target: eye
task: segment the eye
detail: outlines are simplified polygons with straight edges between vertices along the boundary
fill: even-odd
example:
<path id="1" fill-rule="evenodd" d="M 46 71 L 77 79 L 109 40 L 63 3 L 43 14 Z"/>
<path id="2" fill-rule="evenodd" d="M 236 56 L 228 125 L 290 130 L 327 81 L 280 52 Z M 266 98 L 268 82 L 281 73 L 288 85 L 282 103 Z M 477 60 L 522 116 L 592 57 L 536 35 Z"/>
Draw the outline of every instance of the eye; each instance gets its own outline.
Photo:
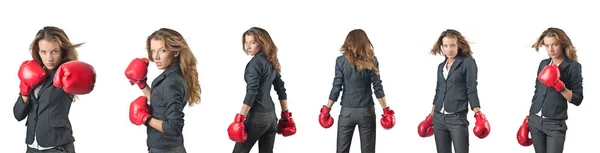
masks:
<path id="1" fill-rule="evenodd" d="M 54 50 L 50 53 L 53 54 L 57 54 L 59 52 L 56 50 Z"/>
<path id="2" fill-rule="evenodd" d="M 167 51 L 163 49 L 159 51 L 163 52 L 161 53 L 165 53 Z"/>

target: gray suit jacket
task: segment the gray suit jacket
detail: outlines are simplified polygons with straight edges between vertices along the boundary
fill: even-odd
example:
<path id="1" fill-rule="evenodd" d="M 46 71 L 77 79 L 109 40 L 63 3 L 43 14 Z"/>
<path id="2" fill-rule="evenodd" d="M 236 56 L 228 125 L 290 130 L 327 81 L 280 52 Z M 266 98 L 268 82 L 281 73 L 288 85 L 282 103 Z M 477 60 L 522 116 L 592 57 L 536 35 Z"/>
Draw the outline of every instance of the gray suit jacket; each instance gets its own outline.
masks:
<path id="1" fill-rule="evenodd" d="M 380 98 L 385 97 L 385 95 L 380 77 L 370 70 L 364 70 L 360 71 L 356 68 L 352 66 L 344 55 L 337 57 L 336 62 L 335 71 L 335 75 L 332 88 L 330 94 L 329 99 L 333 101 L 337 101 L 341 91 L 343 95 L 342 96 L 341 105 L 345 107 L 349 107 L 356 108 L 366 107 L 374 105 L 374 101 L 372 96 L 374 91 L 376 98 Z M 378 68 L 378 61 L 375 56 L 374 61 L 375 66 Z M 373 91 L 370 89 L 372 84 Z"/>
<path id="2" fill-rule="evenodd" d="M 21 121 L 27 117 L 26 125 L 27 127 L 26 143 L 29 144 L 33 143 L 35 134 L 37 142 L 40 146 L 47 147 L 57 146 L 75 142 L 69 117 L 70 106 L 73 101 L 74 96 L 67 93 L 61 88 L 56 88 L 53 84 L 53 80 L 56 70 L 52 71 L 48 72 L 48 76 L 41 85 L 42 86 L 37 96 L 33 93 L 30 95 L 28 103 L 24 103 L 20 93 L 14 105 L 13 110 L 14 116 L 17 121 Z"/>
<path id="3" fill-rule="evenodd" d="M 162 126 L 164 134 L 151 127 L 147 126 L 147 145 L 149 148 L 164 149 L 170 149 L 183 146 L 183 137 L 182 133 L 184 125 L 184 115 L 183 110 L 187 103 L 188 99 L 188 89 L 181 70 L 179 62 L 165 69 L 157 78 L 153 80 L 151 88 L 150 109 L 151 116 L 155 118 L 163 121 Z"/>
<path id="4" fill-rule="evenodd" d="M 443 105 L 446 112 L 456 112 L 456 113 L 468 110 L 468 104 L 469 102 L 472 108 L 480 106 L 477 87 L 477 74 L 478 70 L 475 59 L 459 55 L 450 67 L 447 79 L 443 77 L 443 69 L 447 59 L 443 62 L 439 64 L 438 69 L 436 92 L 433 102 L 435 106 L 434 111 L 439 112 Z"/>
<path id="5" fill-rule="evenodd" d="M 538 80 L 536 74 L 536 87 L 532 101 L 530 109 L 530 113 L 538 113 L 542 108 L 542 115 L 547 118 L 554 119 L 568 119 L 567 111 L 568 107 L 568 103 L 564 96 L 553 88 L 549 88 Z M 567 58 L 565 58 L 563 62 L 558 66 L 561 74 L 560 79 L 564 83 L 566 88 L 572 90 L 572 98 L 571 103 L 578 106 L 582 103 L 583 97 L 582 77 L 581 64 L 575 61 L 572 61 Z M 547 66 L 551 61 L 551 59 L 546 59 L 541 61 L 537 72 L 538 76 L 545 66 Z"/>

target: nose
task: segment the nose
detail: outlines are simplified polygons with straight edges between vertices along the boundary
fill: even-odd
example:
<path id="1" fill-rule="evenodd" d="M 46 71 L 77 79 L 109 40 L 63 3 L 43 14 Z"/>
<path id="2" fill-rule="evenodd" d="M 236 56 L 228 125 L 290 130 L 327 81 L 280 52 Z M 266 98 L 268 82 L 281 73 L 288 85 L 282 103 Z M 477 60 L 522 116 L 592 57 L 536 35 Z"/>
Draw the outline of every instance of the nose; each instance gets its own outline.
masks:
<path id="1" fill-rule="evenodd" d="M 46 54 L 47 58 L 49 62 L 53 62 L 54 61 L 54 57 L 50 54 Z"/>
<path id="2" fill-rule="evenodd" d="M 158 51 L 156 51 L 152 53 L 152 56 L 154 60 L 159 60 L 160 58 L 159 53 L 158 55 Z"/>

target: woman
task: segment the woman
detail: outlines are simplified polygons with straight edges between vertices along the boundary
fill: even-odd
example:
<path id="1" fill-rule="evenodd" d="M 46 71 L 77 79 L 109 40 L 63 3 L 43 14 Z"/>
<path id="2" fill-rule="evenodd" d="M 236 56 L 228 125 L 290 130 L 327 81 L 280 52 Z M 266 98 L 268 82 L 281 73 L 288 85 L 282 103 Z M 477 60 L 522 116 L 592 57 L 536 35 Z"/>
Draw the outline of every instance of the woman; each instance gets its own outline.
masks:
<path id="1" fill-rule="evenodd" d="M 547 28 L 539 37 L 536 43 L 532 46 L 537 52 L 541 46 L 546 48 L 549 58 L 541 61 L 538 70 L 538 76 L 536 80 L 536 86 L 528 119 L 528 126 L 536 153 L 562 153 L 565 141 L 565 137 L 567 129 L 566 121 L 568 117 L 567 112 L 568 104 L 570 103 L 576 106 L 580 105 L 583 99 L 582 74 L 581 65 L 577 60 L 576 50 L 567 34 L 562 29 L 556 28 Z"/>
<path id="2" fill-rule="evenodd" d="M 355 127 L 358 125 L 361 141 L 361 152 L 366 153 L 375 153 L 376 127 L 376 119 L 372 94 L 374 93 L 382 108 L 384 113 L 381 119 L 381 124 L 385 129 L 389 129 L 393 127 L 395 123 L 394 111 L 387 105 L 383 88 L 379 73 L 378 61 L 374 54 L 373 47 L 365 32 L 361 29 L 356 29 L 349 32 L 341 49 L 342 55 L 336 58 L 335 75 L 332 88 L 327 105 L 322 106 L 319 121 L 322 127 L 327 128 L 331 127 L 333 123 L 333 119 L 330 115 L 331 108 L 338 98 L 343 88 L 343 93 L 341 103 L 342 108 L 339 116 L 337 138 L 337 153 L 346 153 L 350 152 L 350 147 Z M 373 91 L 370 89 L 373 84 Z"/>
<path id="3" fill-rule="evenodd" d="M 469 138 L 468 127 L 469 123 L 466 116 L 469 109 L 468 104 L 470 104 L 470 108 L 475 114 L 476 124 L 473 130 L 474 135 L 481 139 L 485 138 L 490 133 L 490 126 L 484 115 L 480 110 L 480 104 L 478 96 L 477 83 L 477 74 L 478 68 L 475 61 L 472 56 L 472 52 L 468 43 L 461 33 L 452 29 L 448 29 L 440 34 L 431 51 L 432 55 L 445 54 L 445 59 L 438 67 L 436 93 L 434 98 L 431 112 L 423 122 L 419 126 L 419 135 L 426 137 L 430 136 L 435 132 L 435 140 L 438 153 L 451 153 L 452 143 L 456 153 L 469 153 Z M 433 128 L 433 132 L 429 131 Z"/>
<path id="4" fill-rule="evenodd" d="M 150 153 L 166 152 L 175 153 L 185 153 L 184 140 L 182 135 L 184 124 L 184 115 L 183 110 L 187 103 L 190 107 L 200 102 L 201 89 L 199 83 L 195 57 L 181 34 L 174 30 L 166 28 L 161 28 L 148 36 L 146 43 L 148 58 L 137 58 L 132 61 L 126 70 L 125 74 L 132 84 L 137 84 L 144 94 L 131 103 L 130 108 L 130 121 L 136 125 L 147 125 L 147 146 Z M 156 64 L 157 68 L 164 71 L 151 83 L 152 88 L 146 83 L 147 77 L 148 59 Z M 146 104 L 149 100 L 150 105 Z"/>
<path id="5" fill-rule="evenodd" d="M 64 31 L 56 27 L 48 26 L 39 30 L 30 46 L 33 60 L 28 60 L 23 62 L 19 70 L 18 75 L 21 81 L 20 88 L 20 94 L 14 106 L 13 111 L 15 118 L 20 121 L 27 117 L 27 136 L 26 134 L 27 153 L 48 152 L 75 153 L 73 132 L 69 118 L 69 113 L 71 105 L 77 95 L 90 93 L 93 89 L 95 81 L 95 74 L 92 66 L 82 62 L 77 61 L 78 57 L 76 48 L 83 44 L 72 44 Z"/>
<path id="6" fill-rule="evenodd" d="M 246 66 L 244 77 L 247 84 L 246 94 L 241 111 L 236 116 L 233 123 L 228 128 L 228 134 L 230 139 L 236 142 L 232 153 L 249 153 L 253 146 L 258 140 L 260 153 L 272 153 L 274 145 L 275 137 L 276 133 L 286 136 L 294 135 L 296 131 L 296 127 L 291 114 L 287 107 L 287 96 L 283 81 L 280 74 L 281 70 L 277 55 L 277 48 L 267 31 L 258 27 L 252 27 L 243 33 L 242 38 L 243 48 L 246 54 L 253 56 Z M 270 96 L 271 90 L 271 86 L 273 86 L 278 95 L 282 112 L 281 111 L 281 118 L 278 125 L 273 101 Z"/>

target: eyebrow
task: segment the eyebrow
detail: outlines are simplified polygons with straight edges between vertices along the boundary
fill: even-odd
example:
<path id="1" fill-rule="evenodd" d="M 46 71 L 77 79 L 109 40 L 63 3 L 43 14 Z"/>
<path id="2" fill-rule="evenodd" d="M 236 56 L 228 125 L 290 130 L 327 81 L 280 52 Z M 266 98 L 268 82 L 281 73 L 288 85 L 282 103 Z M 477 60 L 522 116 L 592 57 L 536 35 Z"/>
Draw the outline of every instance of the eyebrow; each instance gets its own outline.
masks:
<path id="1" fill-rule="evenodd" d="M 59 48 L 53 48 L 55 49 L 51 49 L 50 51 L 59 50 Z M 45 51 L 47 50 L 41 49 L 38 50 Z"/>

